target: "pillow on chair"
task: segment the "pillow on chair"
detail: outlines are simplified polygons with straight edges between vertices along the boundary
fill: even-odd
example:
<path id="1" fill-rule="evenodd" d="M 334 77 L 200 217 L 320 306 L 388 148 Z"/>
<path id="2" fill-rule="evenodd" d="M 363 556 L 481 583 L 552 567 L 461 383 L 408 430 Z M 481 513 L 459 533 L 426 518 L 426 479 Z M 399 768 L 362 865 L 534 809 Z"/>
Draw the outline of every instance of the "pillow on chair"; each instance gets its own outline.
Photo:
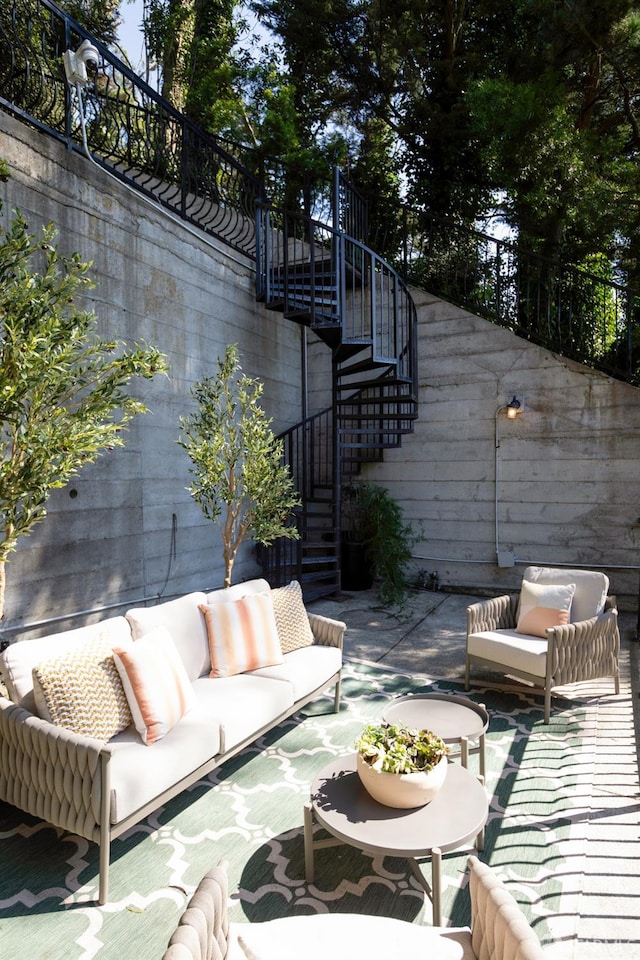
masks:
<path id="1" fill-rule="evenodd" d="M 521 589 L 516 630 L 520 633 L 537 637 L 546 638 L 546 629 L 552 627 L 569 623 L 571 606 L 575 590 L 575 584 L 561 585 L 556 585 L 533 583 L 523 580 Z"/>

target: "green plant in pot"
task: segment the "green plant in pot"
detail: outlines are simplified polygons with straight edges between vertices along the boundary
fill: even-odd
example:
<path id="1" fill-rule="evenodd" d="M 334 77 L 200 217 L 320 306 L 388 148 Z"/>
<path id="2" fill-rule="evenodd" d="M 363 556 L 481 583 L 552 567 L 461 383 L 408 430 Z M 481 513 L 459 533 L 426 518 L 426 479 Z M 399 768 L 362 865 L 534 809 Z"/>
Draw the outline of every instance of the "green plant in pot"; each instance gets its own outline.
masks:
<path id="1" fill-rule="evenodd" d="M 446 777 L 448 748 L 442 739 L 431 731 L 412 729 L 402 726 L 385 723 L 366 725 L 356 742 L 357 758 L 357 770 L 364 787 L 374 799 L 385 805 L 398 808 L 410 808 L 424 805 L 433 799 L 442 786 Z"/>
<path id="2" fill-rule="evenodd" d="M 402 601 L 407 584 L 406 568 L 411 558 L 413 545 L 418 539 L 409 524 L 404 522 L 402 509 L 386 488 L 373 483 L 358 481 L 349 485 L 343 490 L 342 513 L 342 588 L 348 590 L 367 589 L 376 578 L 379 598 L 384 605 L 394 606 Z"/>

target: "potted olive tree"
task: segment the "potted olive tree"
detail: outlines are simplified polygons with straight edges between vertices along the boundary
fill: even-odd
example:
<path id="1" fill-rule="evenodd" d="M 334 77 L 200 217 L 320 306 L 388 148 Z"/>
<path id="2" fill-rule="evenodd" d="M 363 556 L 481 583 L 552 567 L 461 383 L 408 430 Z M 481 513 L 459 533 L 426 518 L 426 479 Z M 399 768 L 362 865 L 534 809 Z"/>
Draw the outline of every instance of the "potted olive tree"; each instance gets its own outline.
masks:
<path id="1" fill-rule="evenodd" d="M 178 442 L 187 452 L 192 462 L 191 472 L 193 479 L 189 491 L 207 519 L 217 523 L 221 534 L 225 572 L 224 587 L 230 586 L 233 568 L 239 547 L 249 536 L 266 547 L 279 537 L 299 539 L 298 530 L 286 522 L 300 502 L 288 466 L 284 463 L 282 442 L 275 437 L 259 401 L 264 387 L 260 380 L 247 378 L 242 372 L 236 345 L 228 345 L 224 358 L 218 359 L 218 373 L 195 384 L 192 393 L 197 403 L 196 412 L 180 419 L 182 434 Z"/>
<path id="2" fill-rule="evenodd" d="M 105 341 L 96 334 L 96 314 L 78 308 L 73 300 L 92 285 L 88 276 L 89 264 L 82 262 L 77 254 L 65 258 L 57 252 L 55 228 L 49 224 L 38 238 L 31 235 L 19 212 L 6 232 L 0 230 L 0 620 L 4 613 L 7 562 L 21 538 L 46 516 L 47 502 L 53 489 L 64 487 L 85 465 L 94 462 L 101 453 L 124 443 L 123 433 L 131 419 L 148 408 L 127 389 L 135 377 L 149 379 L 166 370 L 166 360 L 156 348 L 137 344 L 130 349 L 116 341 Z M 0 179 L 6 179 L 7 169 L 0 164 Z"/>

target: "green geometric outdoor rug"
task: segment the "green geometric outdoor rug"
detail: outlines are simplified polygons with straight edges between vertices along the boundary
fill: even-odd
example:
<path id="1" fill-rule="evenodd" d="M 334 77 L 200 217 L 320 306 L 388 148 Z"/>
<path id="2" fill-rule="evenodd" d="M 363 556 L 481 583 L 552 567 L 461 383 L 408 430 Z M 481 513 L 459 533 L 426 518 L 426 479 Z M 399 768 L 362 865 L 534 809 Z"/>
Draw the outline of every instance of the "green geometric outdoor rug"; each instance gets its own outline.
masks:
<path id="1" fill-rule="evenodd" d="M 95 907 L 98 861 L 97 846 L 55 829 L 0 803 L 0 954 L 4 960 L 160 960 L 189 895 L 207 869 L 221 859 L 228 859 L 233 905 L 229 914 L 234 921 L 257 921 L 294 914 L 331 911 L 383 914 L 417 922 L 431 922 L 431 907 L 403 860 L 369 857 L 346 845 L 316 852 L 314 884 L 305 884 L 302 823 L 311 780 L 332 757 L 350 752 L 363 725 L 379 716 L 387 700 L 412 691 L 463 692 L 460 684 L 392 672 L 366 663 L 348 662 L 343 671 L 343 706 L 338 716 L 331 712 L 332 697 L 323 697 L 112 843 L 109 904 Z M 476 688 L 468 695 L 487 706 L 491 718 L 487 738 L 487 790 L 490 802 L 482 860 L 490 863 L 507 882 L 543 943 L 556 938 L 564 855 L 579 839 L 574 828 L 589 776 L 588 756 L 582 754 L 590 702 L 561 701 L 548 727 L 543 726 L 540 698 Z M 469 923 L 469 905 L 465 885 L 466 848 L 443 857 L 443 922 L 461 925 Z M 470 757 L 470 769 L 477 771 L 477 756 Z"/>

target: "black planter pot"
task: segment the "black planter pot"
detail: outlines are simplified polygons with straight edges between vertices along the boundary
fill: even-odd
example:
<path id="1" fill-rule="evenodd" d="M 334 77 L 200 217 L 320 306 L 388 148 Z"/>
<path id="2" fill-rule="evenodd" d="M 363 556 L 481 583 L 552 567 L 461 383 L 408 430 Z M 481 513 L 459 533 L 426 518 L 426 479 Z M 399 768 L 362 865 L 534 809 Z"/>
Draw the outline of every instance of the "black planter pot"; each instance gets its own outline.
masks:
<path id="1" fill-rule="evenodd" d="M 370 564 L 367 559 L 364 545 L 356 542 L 343 541 L 341 545 L 341 589 L 354 591 L 370 589 L 373 583 L 373 575 Z"/>

